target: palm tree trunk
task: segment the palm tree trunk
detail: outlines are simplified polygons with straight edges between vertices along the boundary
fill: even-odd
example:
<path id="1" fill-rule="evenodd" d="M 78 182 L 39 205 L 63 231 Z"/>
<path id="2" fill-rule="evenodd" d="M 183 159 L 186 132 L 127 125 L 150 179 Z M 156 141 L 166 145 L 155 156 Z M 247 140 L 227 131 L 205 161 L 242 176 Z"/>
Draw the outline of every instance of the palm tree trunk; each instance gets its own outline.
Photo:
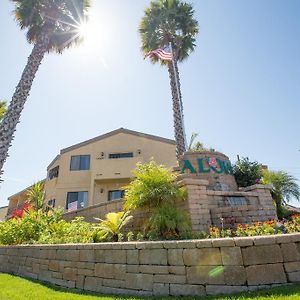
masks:
<path id="1" fill-rule="evenodd" d="M 6 113 L 0 125 L 0 181 L 3 173 L 3 166 L 8 156 L 8 151 L 12 141 L 14 137 L 14 132 L 16 131 L 16 127 L 19 122 L 22 111 L 25 103 L 29 95 L 32 84 L 37 72 L 40 65 L 44 56 L 47 51 L 49 43 L 49 35 L 44 33 L 34 46 L 31 55 L 29 56 L 27 64 L 23 72 L 21 77 Z"/>
<path id="2" fill-rule="evenodd" d="M 181 95 L 179 79 L 179 75 L 177 63 L 176 61 L 174 62 L 178 80 L 178 84 L 179 96 L 177 90 L 176 79 L 173 66 L 171 62 L 168 65 L 168 69 L 172 94 L 173 106 L 174 131 L 175 131 L 176 153 L 178 159 L 186 150 L 185 141 L 185 137 L 183 121 L 182 114 Z"/>

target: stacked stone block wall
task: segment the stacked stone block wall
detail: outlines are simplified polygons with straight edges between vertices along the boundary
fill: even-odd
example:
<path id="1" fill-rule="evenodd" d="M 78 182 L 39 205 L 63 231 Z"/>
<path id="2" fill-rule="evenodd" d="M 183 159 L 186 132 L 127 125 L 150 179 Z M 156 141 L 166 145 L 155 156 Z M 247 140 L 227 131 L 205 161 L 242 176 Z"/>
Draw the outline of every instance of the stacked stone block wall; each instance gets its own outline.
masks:
<path id="1" fill-rule="evenodd" d="M 282 284 L 300 282 L 300 234 L 275 235 L 274 236 L 182 241 L 140 242 L 69 245 L 45 245 L 0 247 L 0 272 L 5 272 L 43 281 L 64 287 L 80 289 L 108 294 L 157 295 L 169 295 L 173 296 L 188 295 L 207 295 L 224 294 L 245 291 Z"/>

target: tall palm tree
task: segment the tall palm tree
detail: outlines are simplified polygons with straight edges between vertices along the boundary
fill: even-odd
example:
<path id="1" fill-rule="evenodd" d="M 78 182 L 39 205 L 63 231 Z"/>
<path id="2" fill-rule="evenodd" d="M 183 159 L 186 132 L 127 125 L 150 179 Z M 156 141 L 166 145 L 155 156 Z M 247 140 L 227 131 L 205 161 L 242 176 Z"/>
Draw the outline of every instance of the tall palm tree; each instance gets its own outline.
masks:
<path id="1" fill-rule="evenodd" d="M 194 11 L 192 5 L 178 0 L 156 0 L 151 2 L 149 7 L 146 10 L 139 27 L 142 43 L 142 50 L 145 54 L 154 49 L 166 47 L 171 43 L 173 51 L 174 68 L 172 62 L 160 61 L 162 65 L 166 65 L 169 73 L 173 104 L 173 112 L 176 147 L 177 157 L 183 154 L 186 149 L 182 109 L 182 103 L 179 78 L 178 62 L 184 61 L 195 48 L 195 39 L 199 30 L 197 20 L 194 19 Z M 152 55 L 151 60 L 154 64 L 160 60 L 156 56 Z M 176 83 L 176 76 L 178 80 L 178 87 Z"/>
<path id="2" fill-rule="evenodd" d="M 78 42 L 82 39 L 79 33 L 79 25 L 83 22 L 89 7 L 90 0 L 12 0 L 15 5 L 14 15 L 21 29 L 27 29 L 27 38 L 28 42 L 34 45 L 32 52 L 28 59 L 27 65 L 26 65 L 6 113 L 0 125 L 0 178 L 3 173 L 3 166 L 8 156 L 8 151 L 10 146 L 25 103 L 29 95 L 32 84 L 43 58 L 47 52 L 54 52 L 61 53 L 64 49 L 69 47 Z"/>
<path id="3" fill-rule="evenodd" d="M 276 171 L 278 172 L 265 170 L 264 169 L 262 181 L 265 184 L 270 184 L 272 187 L 272 193 L 274 201 L 276 205 L 278 215 L 282 217 L 283 209 L 283 205 L 290 201 L 291 197 L 297 198 L 295 199 L 300 200 L 300 188 L 296 181 L 297 181 L 295 177 L 283 171 Z"/>

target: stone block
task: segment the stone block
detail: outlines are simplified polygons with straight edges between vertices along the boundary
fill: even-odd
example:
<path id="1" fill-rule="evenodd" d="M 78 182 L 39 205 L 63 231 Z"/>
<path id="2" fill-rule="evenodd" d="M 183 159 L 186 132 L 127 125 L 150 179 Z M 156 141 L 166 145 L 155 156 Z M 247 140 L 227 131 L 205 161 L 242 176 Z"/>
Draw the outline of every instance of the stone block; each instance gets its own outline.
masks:
<path id="1" fill-rule="evenodd" d="M 139 273 L 139 267 L 141 266 L 137 265 L 127 265 L 126 268 L 126 272 L 131 273 Z"/>
<path id="2" fill-rule="evenodd" d="M 153 287 L 153 275 L 147 274 L 140 274 L 128 273 L 127 275 L 126 273 L 125 286 L 126 288 L 130 289 L 139 290 L 152 291 Z"/>
<path id="3" fill-rule="evenodd" d="M 287 281 L 286 276 L 284 270 L 282 262 L 277 264 L 253 265 L 253 266 L 246 267 L 247 281 L 249 286 L 250 285 L 261 285 L 265 284 L 286 283 Z"/>
<path id="4" fill-rule="evenodd" d="M 253 238 L 254 244 L 255 245 L 259 246 L 260 245 L 271 245 L 275 244 L 276 241 L 275 236 L 258 236 L 260 237 L 255 237 Z"/>
<path id="5" fill-rule="evenodd" d="M 171 274 L 180 275 L 185 275 L 186 273 L 185 266 L 169 266 L 168 268 L 168 272 Z"/>
<path id="6" fill-rule="evenodd" d="M 65 268 L 63 274 L 63 279 L 72 281 L 76 281 L 77 275 L 77 269 L 73 268 Z"/>
<path id="7" fill-rule="evenodd" d="M 168 266 L 149 265 L 140 265 L 139 267 L 139 271 L 140 273 L 153 274 L 167 274 L 169 273 L 168 268 Z"/>
<path id="8" fill-rule="evenodd" d="M 95 262 L 105 262 L 104 251 L 106 250 L 99 249 L 95 249 L 94 252 Z"/>
<path id="9" fill-rule="evenodd" d="M 187 283 L 190 284 L 225 284 L 224 277 L 224 267 L 220 266 L 195 266 L 191 267 L 187 267 L 186 269 L 187 273 Z"/>
<path id="10" fill-rule="evenodd" d="M 212 247 L 212 240 L 210 239 L 203 239 L 205 240 L 200 240 L 200 241 L 196 243 L 196 247 L 199 248 L 208 248 Z"/>
<path id="11" fill-rule="evenodd" d="M 296 272 L 289 273 L 287 274 L 288 278 L 288 281 L 293 283 L 296 282 L 300 282 L 300 271 L 298 271 Z"/>
<path id="12" fill-rule="evenodd" d="M 173 296 L 202 296 L 206 295 L 205 288 L 205 287 L 201 285 L 175 284 L 170 284 L 170 295 Z"/>
<path id="13" fill-rule="evenodd" d="M 157 274 L 159 275 L 154 275 L 153 280 L 154 282 L 163 283 L 177 283 L 182 284 L 186 283 L 186 276 L 184 275 L 161 275 Z"/>
<path id="14" fill-rule="evenodd" d="M 247 286 L 232 286 L 214 285 L 207 285 L 206 287 L 206 291 L 207 295 L 212 295 L 227 294 L 231 294 L 243 292 L 247 291 Z"/>
<path id="15" fill-rule="evenodd" d="M 156 296 L 168 296 L 169 294 L 169 284 L 159 283 L 154 283 L 153 286 L 153 295 Z"/>
<path id="16" fill-rule="evenodd" d="M 167 257 L 167 250 L 165 249 L 142 249 L 144 250 L 140 250 L 139 260 L 140 264 L 163 265 L 167 265 L 168 264 Z"/>
<path id="17" fill-rule="evenodd" d="M 94 262 L 95 260 L 95 256 L 94 251 L 93 249 L 89 249 L 87 250 L 79 250 L 79 260 L 82 262 Z"/>
<path id="18" fill-rule="evenodd" d="M 247 279 L 246 274 L 245 268 L 242 266 L 226 266 L 224 270 L 224 274 L 225 284 L 228 285 L 242 285 L 246 284 Z"/>
<path id="19" fill-rule="evenodd" d="M 95 275 L 94 274 L 94 270 L 88 269 L 77 269 L 78 275 L 91 276 Z"/>
<path id="20" fill-rule="evenodd" d="M 79 260 L 79 250 L 57 250 L 57 252 L 56 256 L 57 260 L 74 261 L 78 262 Z"/>
<path id="21" fill-rule="evenodd" d="M 105 263 L 126 264 L 126 250 L 105 250 L 104 256 L 105 258 Z"/>
<path id="22" fill-rule="evenodd" d="M 281 244 L 281 250 L 283 257 L 284 262 L 289 262 L 298 261 L 300 260 L 300 256 L 296 245 L 295 243 L 289 243 L 287 244 Z"/>
<path id="23" fill-rule="evenodd" d="M 288 272 L 295 272 L 300 271 L 300 263 L 299 261 L 297 262 L 290 262 L 284 263 L 284 267 L 286 271 L 286 272 L 290 273 Z"/>
<path id="24" fill-rule="evenodd" d="M 100 278 L 95 277 L 91 277 L 87 276 L 85 279 L 84 284 L 84 290 L 92 291 L 96 292 L 101 291 L 102 283 L 102 279 Z"/>
<path id="25" fill-rule="evenodd" d="M 183 249 L 168 249 L 168 264 L 174 266 L 182 266 L 184 265 L 183 258 Z"/>
<path id="26" fill-rule="evenodd" d="M 84 284 L 85 276 L 81 275 L 77 275 L 76 282 L 75 280 L 75 285 L 76 289 L 84 289 Z"/>
<path id="27" fill-rule="evenodd" d="M 127 264 L 129 264 L 138 265 L 139 263 L 139 250 L 128 250 L 126 251 L 127 259 Z"/>
<path id="28" fill-rule="evenodd" d="M 121 280 L 111 279 L 103 279 L 102 284 L 103 286 L 117 288 L 124 288 L 125 286 L 125 281 Z"/>
<path id="29" fill-rule="evenodd" d="M 236 246 L 243 247 L 252 246 L 253 244 L 253 238 L 251 237 L 237 237 L 233 238 L 234 241 Z"/>
<path id="30" fill-rule="evenodd" d="M 263 245 L 261 246 L 256 246 L 252 247 L 242 248 L 243 259 L 244 263 L 245 266 L 252 265 L 263 264 L 274 263 L 283 262 L 283 258 L 281 252 L 280 246 L 278 245 Z"/>
<path id="31" fill-rule="evenodd" d="M 217 265 L 221 265 L 222 263 L 220 251 L 218 248 L 198 248 L 194 249 L 184 249 L 183 252 L 183 256 L 184 264 L 187 266 L 200 266 L 198 265 L 204 266 Z"/>
<path id="32" fill-rule="evenodd" d="M 113 279 L 124 279 L 126 272 L 126 265 L 116 264 L 111 264 L 97 263 L 95 266 L 95 273 L 94 273 L 96 277 L 106 278 Z"/>
<path id="33" fill-rule="evenodd" d="M 235 246 L 234 240 L 230 238 L 221 238 L 217 239 L 212 239 L 212 246 L 215 247 L 231 247 Z"/>
<path id="34" fill-rule="evenodd" d="M 222 247 L 221 249 L 221 253 L 222 261 L 224 266 L 234 265 L 238 265 L 239 266 L 243 265 L 243 262 L 241 250 L 239 247 Z"/>
<path id="35" fill-rule="evenodd" d="M 59 271 L 59 262 L 54 260 L 53 260 L 49 262 L 49 270 L 54 271 Z"/>

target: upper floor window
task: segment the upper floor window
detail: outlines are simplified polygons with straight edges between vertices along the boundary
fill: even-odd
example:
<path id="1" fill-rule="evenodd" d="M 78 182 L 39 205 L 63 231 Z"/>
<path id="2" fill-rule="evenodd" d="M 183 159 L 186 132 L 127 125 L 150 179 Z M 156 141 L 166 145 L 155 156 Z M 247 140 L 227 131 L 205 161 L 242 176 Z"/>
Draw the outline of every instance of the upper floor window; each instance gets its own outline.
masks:
<path id="1" fill-rule="evenodd" d="M 72 171 L 77 170 L 89 170 L 90 168 L 90 155 L 79 155 L 75 156 L 71 156 L 70 170 Z"/>
<path id="2" fill-rule="evenodd" d="M 54 199 L 52 199 L 48 201 L 47 204 L 46 209 L 45 207 L 46 212 L 47 212 L 55 207 L 55 201 L 57 200 Z"/>
<path id="3" fill-rule="evenodd" d="M 125 153 L 110 153 L 109 155 L 109 159 L 127 158 L 132 158 L 133 156 L 133 152 L 129 152 Z"/>
<path id="4" fill-rule="evenodd" d="M 53 180 L 51 179 L 58 177 L 59 173 L 59 166 L 57 166 L 49 170 L 49 174 L 48 176 L 49 180 Z"/>
<path id="5" fill-rule="evenodd" d="M 66 209 L 69 211 L 73 211 L 82 208 L 86 207 L 88 202 L 88 193 L 87 191 L 83 191 L 81 192 L 68 192 L 67 194 Z"/>
<path id="6" fill-rule="evenodd" d="M 125 194 L 124 190 L 111 190 L 113 191 L 109 191 L 108 194 L 108 201 L 118 200 L 124 198 L 124 194 Z"/>

